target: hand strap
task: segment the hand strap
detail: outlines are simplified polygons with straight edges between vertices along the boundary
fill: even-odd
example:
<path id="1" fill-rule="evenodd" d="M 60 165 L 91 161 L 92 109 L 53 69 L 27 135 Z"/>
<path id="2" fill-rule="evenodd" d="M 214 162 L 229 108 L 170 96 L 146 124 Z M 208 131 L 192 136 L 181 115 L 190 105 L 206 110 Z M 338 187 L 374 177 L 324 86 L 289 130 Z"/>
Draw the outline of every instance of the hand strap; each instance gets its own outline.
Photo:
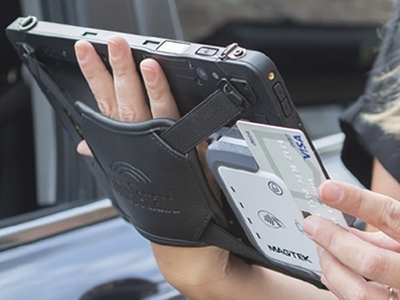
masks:
<path id="1" fill-rule="evenodd" d="M 237 120 L 241 114 L 247 111 L 250 107 L 249 103 L 228 81 L 224 81 L 222 86 L 193 109 L 177 121 L 175 125 L 171 127 L 160 135 L 168 144 L 173 145 L 174 149 L 182 153 L 187 153 L 212 134 L 225 125 L 233 120 Z"/>
<path id="2" fill-rule="evenodd" d="M 95 112 L 87 106 L 78 102 L 76 105 L 82 116 L 82 132 L 97 160 L 113 187 L 115 200 L 127 219 L 144 237 L 156 243 L 167 245 L 198 247 L 212 245 L 225 249 L 241 257 L 250 263 L 261 265 L 295 277 L 304 278 L 316 285 L 321 285 L 318 277 L 313 273 L 274 263 L 262 255 L 248 243 L 242 228 L 231 224 L 239 224 L 228 206 L 220 206 L 214 196 L 205 177 L 195 147 L 185 153 L 177 152 L 175 143 L 169 144 L 162 138 L 166 132 L 174 132 L 174 127 L 180 123 L 166 119 L 156 119 L 139 123 L 127 123 L 115 121 Z"/>
<path id="3" fill-rule="evenodd" d="M 94 111 L 83 103 L 77 103 L 75 107 L 34 57 L 28 46 L 24 44 L 25 51 L 22 57 L 41 88 L 63 121 L 63 125 L 68 129 L 72 126 L 80 136 L 86 139 L 101 170 L 101 182 L 113 191 L 109 195 L 120 214 L 127 220 L 145 237 L 154 242 L 166 245 L 187 246 L 196 247 L 214 245 L 232 252 L 250 263 L 258 264 L 289 275 L 307 280 L 317 286 L 322 287 L 319 279 L 313 274 L 287 266 L 280 266 L 264 257 L 248 243 L 243 231 L 231 210 L 228 206 L 220 206 L 210 190 L 195 149 L 196 145 L 227 123 L 235 120 L 251 106 L 227 81 L 203 102 L 177 122 L 165 119 L 157 119 L 139 123 L 125 123 L 112 120 Z"/>

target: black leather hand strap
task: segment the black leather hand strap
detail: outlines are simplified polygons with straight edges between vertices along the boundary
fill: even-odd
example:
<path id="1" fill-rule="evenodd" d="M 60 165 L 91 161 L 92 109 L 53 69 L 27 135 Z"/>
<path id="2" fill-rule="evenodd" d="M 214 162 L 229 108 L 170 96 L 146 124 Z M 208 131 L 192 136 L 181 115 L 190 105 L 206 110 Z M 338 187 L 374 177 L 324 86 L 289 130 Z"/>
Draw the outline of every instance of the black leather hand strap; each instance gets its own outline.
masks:
<path id="1" fill-rule="evenodd" d="M 107 176 L 113 188 L 115 199 L 125 216 L 144 236 L 158 243 L 169 244 L 174 240 L 176 244 L 188 245 L 200 243 L 200 237 L 210 221 L 226 226 L 227 222 L 208 185 L 195 150 L 182 154 L 177 151 L 160 138 L 160 134 L 173 125 L 174 121 L 163 119 L 157 119 L 139 123 L 125 123 L 112 120 L 103 116 L 81 103 L 76 104 L 82 115 L 81 127 L 85 139 L 91 148 L 95 157 Z"/>
<path id="2" fill-rule="evenodd" d="M 121 209 L 126 219 L 146 238 L 156 243 L 167 245 L 199 247 L 200 246 L 214 245 L 227 250 L 241 257 L 250 263 L 261 265 L 277 271 L 301 278 L 305 278 L 316 285 L 322 286 L 315 275 L 288 267 L 277 265 L 262 255 L 246 242 L 246 238 L 242 230 L 231 225 L 239 222 L 230 213 L 229 207 L 221 207 L 218 203 L 209 187 L 195 148 L 185 153 L 181 153 L 162 139 L 163 133 L 174 127 L 177 123 L 171 120 L 163 119 L 156 119 L 140 123 L 125 123 L 112 120 L 94 111 L 80 102 L 76 105 L 82 116 L 81 126 L 83 134 L 98 162 L 111 183 L 114 193 L 114 200 Z"/>

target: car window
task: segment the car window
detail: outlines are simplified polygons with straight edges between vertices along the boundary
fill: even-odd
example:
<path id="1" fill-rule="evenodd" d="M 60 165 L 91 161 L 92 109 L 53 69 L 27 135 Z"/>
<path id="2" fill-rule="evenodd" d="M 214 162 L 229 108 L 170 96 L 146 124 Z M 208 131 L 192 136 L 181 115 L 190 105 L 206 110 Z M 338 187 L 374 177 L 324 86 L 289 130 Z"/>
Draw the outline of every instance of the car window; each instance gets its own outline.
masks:
<path id="1" fill-rule="evenodd" d="M 184 35 L 186 40 L 198 40 L 210 34 L 217 28 L 232 20 L 245 20 L 249 22 L 277 22 L 288 21 L 300 23 L 310 23 L 344 25 L 353 24 L 380 24 L 386 21 L 393 6 L 393 0 L 293 0 L 289 1 L 269 0 L 205 0 L 201 1 L 185 0 L 176 0 L 176 4 L 178 9 Z"/>

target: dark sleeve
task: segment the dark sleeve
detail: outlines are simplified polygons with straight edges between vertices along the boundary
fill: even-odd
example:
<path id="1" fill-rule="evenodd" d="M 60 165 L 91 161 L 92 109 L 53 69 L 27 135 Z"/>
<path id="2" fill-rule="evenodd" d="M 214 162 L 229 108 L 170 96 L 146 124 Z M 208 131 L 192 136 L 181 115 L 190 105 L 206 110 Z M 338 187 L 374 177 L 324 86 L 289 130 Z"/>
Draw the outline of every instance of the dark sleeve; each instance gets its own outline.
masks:
<path id="1" fill-rule="evenodd" d="M 384 81 L 377 81 L 376 78 L 392 70 L 400 65 L 400 1 L 396 1 L 394 10 L 386 29 L 384 38 L 379 52 L 369 76 L 365 90 L 363 94 L 356 103 L 345 111 L 340 120 L 342 129 L 346 136 L 342 152 L 342 159 L 347 168 L 352 172 L 365 187 L 370 188 L 372 171 L 372 163 L 373 157 L 376 157 L 380 162 L 391 174 L 396 180 L 400 182 L 400 143 L 399 139 L 395 139 L 393 135 L 384 134 L 380 127 L 376 124 L 366 122 L 363 118 L 363 114 L 367 113 L 370 114 L 381 112 L 387 105 L 391 101 L 395 100 L 398 96 L 394 90 L 387 87 L 392 86 L 399 86 L 398 79 L 394 78 Z"/>
<path id="2" fill-rule="evenodd" d="M 345 165 L 351 172 L 365 187 L 370 188 L 371 184 L 372 166 L 372 161 L 375 156 L 385 168 L 396 180 L 400 182 L 400 145 L 399 140 L 395 139 L 391 136 L 383 133 L 379 126 L 363 121 L 359 113 L 363 111 L 364 100 L 360 99 L 341 116 L 341 127 L 346 136 L 342 151 L 342 160 Z"/>

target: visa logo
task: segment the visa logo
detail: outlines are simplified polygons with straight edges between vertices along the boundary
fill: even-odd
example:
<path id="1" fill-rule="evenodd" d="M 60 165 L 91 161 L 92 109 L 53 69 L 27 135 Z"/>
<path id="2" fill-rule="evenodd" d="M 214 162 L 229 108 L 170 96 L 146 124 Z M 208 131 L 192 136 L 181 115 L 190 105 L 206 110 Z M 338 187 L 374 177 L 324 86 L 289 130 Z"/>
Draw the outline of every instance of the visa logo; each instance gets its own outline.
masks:
<path id="1" fill-rule="evenodd" d="M 303 155 L 303 159 L 307 159 L 310 158 L 310 155 L 300 135 L 296 135 L 292 137 L 296 140 L 296 144 L 299 150 L 302 154 Z"/>
<path id="2" fill-rule="evenodd" d="M 245 132 L 248 139 L 253 146 L 257 146 L 257 145 L 253 137 L 250 132 L 246 130 Z"/>

